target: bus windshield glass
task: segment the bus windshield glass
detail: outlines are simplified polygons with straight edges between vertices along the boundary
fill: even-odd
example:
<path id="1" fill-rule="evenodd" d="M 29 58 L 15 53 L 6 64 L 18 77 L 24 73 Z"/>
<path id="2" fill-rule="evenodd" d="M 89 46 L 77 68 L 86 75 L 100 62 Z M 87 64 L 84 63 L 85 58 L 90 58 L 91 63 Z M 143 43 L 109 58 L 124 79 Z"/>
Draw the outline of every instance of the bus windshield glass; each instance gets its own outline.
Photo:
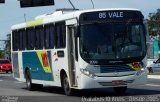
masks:
<path id="1" fill-rule="evenodd" d="M 142 22 L 108 22 L 104 23 L 100 22 L 93 22 L 95 23 L 82 24 L 80 27 L 80 51 L 82 58 L 87 59 L 96 60 L 100 59 L 105 60 L 109 60 L 129 58 L 133 58 L 143 56 L 145 52 L 145 33 L 144 26 Z"/>

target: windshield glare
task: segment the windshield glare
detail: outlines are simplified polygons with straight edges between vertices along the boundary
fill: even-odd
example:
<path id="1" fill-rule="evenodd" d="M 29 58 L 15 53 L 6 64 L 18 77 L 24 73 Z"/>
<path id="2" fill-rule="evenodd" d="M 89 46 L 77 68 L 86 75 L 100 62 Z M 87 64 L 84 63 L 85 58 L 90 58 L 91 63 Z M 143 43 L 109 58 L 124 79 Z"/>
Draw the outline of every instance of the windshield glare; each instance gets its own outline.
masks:
<path id="1" fill-rule="evenodd" d="M 87 24 L 81 25 L 81 29 L 80 44 L 80 52 L 82 57 L 86 59 L 116 59 L 125 58 L 138 57 L 143 55 L 145 49 L 144 30 L 144 26 L 140 23 L 129 23 L 131 24 L 123 23 L 94 23 L 92 24 Z"/>

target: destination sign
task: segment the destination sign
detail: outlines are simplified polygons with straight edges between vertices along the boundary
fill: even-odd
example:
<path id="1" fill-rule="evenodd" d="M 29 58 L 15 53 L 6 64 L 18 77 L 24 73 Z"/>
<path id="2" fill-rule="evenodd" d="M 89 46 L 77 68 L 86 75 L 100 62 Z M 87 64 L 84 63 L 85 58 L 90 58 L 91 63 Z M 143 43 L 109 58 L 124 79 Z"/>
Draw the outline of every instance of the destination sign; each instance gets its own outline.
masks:
<path id="1" fill-rule="evenodd" d="M 143 16 L 141 12 L 137 11 L 130 11 L 124 10 L 126 11 L 122 10 L 124 11 L 117 10 L 113 10 L 115 11 L 104 11 L 92 12 L 84 13 L 80 15 L 80 22 L 93 21 L 97 21 L 97 20 L 99 21 L 104 20 L 102 21 L 106 20 L 104 21 L 111 20 L 126 20 L 130 19 L 143 20 Z"/>
<path id="2" fill-rule="evenodd" d="M 105 13 L 107 12 L 101 12 L 103 13 L 99 13 L 99 18 L 102 19 L 107 18 L 107 16 L 110 18 L 123 18 L 123 13 L 125 12 L 109 12 Z"/>

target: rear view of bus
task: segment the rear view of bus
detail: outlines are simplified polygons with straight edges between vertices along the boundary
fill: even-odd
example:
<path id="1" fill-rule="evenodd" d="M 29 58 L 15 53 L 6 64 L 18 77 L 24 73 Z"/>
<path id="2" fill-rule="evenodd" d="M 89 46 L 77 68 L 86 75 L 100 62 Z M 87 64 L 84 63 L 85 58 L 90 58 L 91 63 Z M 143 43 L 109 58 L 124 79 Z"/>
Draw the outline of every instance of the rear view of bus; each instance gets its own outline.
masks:
<path id="1" fill-rule="evenodd" d="M 125 93 L 128 85 L 144 84 L 147 79 L 147 74 L 142 61 L 146 54 L 145 34 L 145 30 L 143 22 L 143 16 L 141 12 L 137 10 L 107 10 L 105 11 L 99 11 L 84 13 L 80 15 L 79 42 L 80 58 L 79 63 L 81 74 L 82 72 L 81 79 L 81 88 L 91 88 L 110 87 L 114 87 L 114 90 L 118 93 Z"/>

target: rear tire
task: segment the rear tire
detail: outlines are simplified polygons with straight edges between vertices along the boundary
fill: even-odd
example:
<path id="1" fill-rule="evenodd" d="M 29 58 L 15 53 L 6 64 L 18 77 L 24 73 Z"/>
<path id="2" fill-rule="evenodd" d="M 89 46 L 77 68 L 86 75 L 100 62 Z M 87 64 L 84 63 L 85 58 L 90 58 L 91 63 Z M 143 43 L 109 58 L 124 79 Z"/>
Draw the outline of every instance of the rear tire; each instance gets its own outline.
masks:
<path id="1" fill-rule="evenodd" d="M 116 93 L 121 95 L 122 93 L 122 95 L 126 93 L 127 87 L 128 86 L 123 86 L 125 87 L 114 87 L 115 94 Z"/>
<path id="2" fill-rule="evenodd" d="M 73 95 L 72 94 L 73 91 L 70 87 L 68 78 L 66 74 L 64 74 L 62 78 L 62 81 L 63 85 L 62 83 L 64 91 L 67 96 Z"/>
<path id="3" fill-rule="evenodd" d="M 29 91 L 33 91 L 35 88 L 35 84 L 32 83 L 30 72 L 31 71 L 27 70 L 26 75 L 26 84 L 27 88 Z"/>

